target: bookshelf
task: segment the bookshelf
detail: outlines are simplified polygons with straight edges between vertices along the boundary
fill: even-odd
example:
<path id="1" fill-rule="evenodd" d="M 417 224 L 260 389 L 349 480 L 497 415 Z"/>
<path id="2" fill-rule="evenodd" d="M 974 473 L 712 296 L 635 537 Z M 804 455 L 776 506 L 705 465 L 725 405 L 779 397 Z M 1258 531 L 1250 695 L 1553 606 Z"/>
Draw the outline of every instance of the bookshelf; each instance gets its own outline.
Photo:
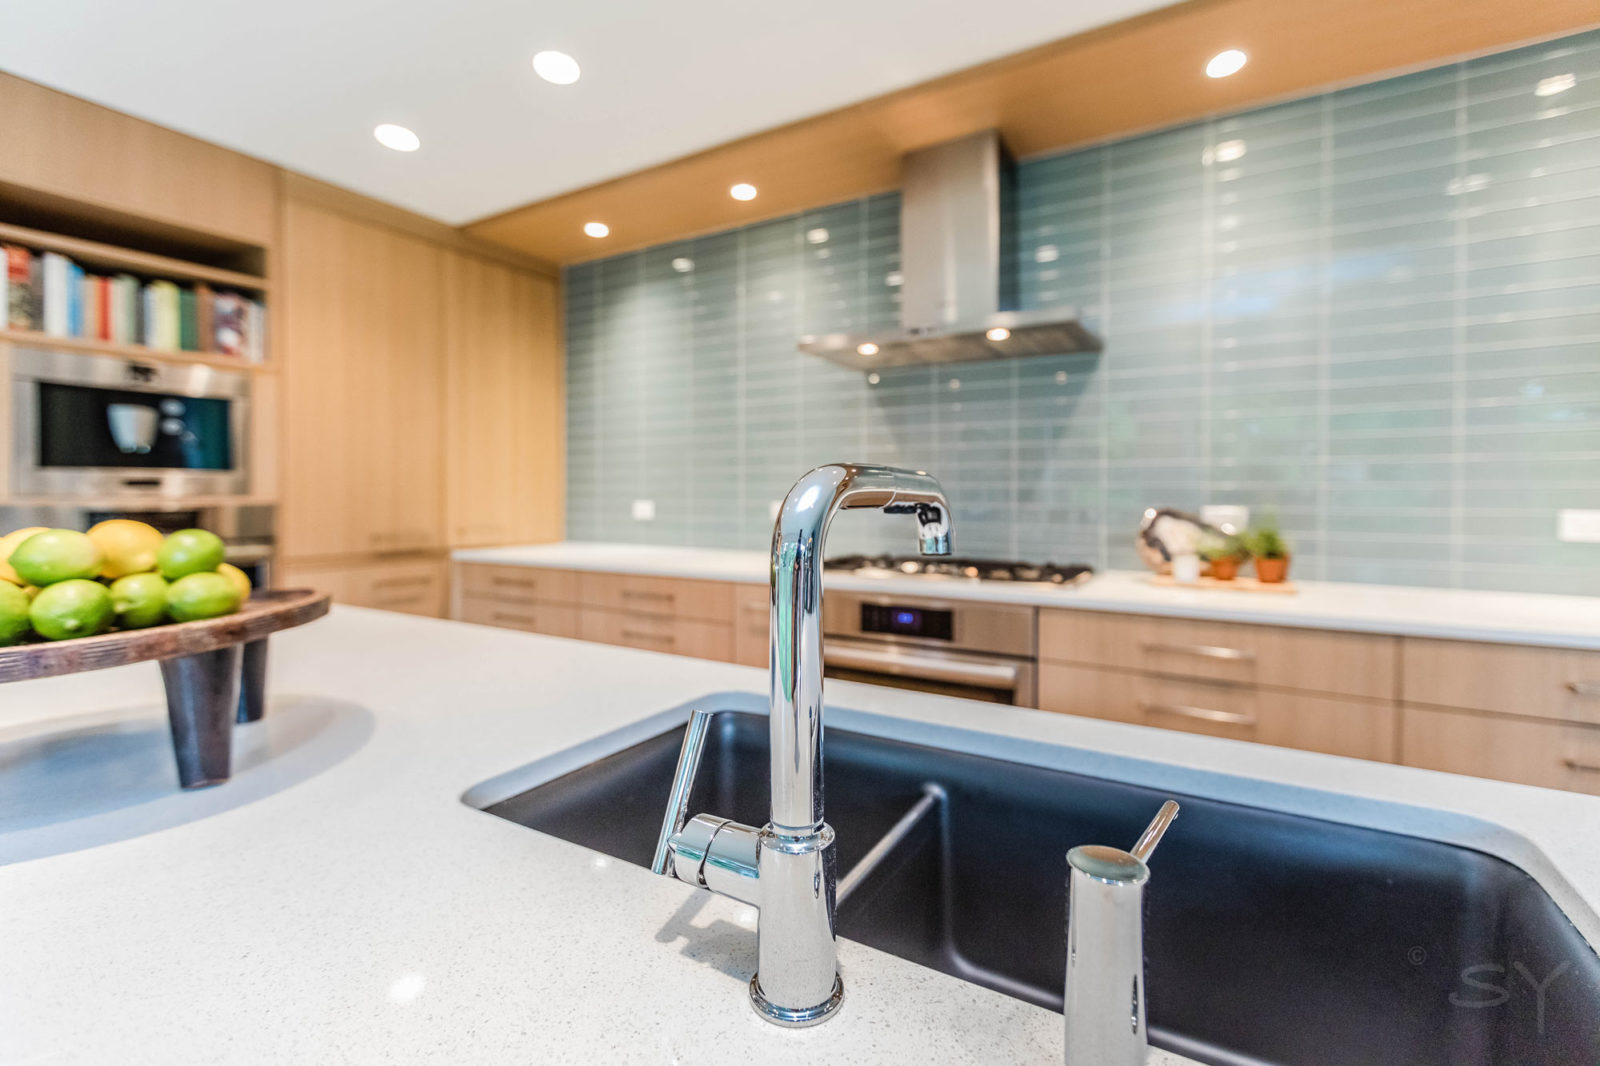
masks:
<path id="1" fill-rule="evenodd" d="M 82 353 L 169 364 L 200 365 L 224 369 L 261 373 L 271 372 L 276 368 L 271 360 L 255 363 L 237 356 L 214 353 L 162 349 L 136 344 L 123 344 L 87 338 L 54 335 L 36 331 L 0 329 L 0 342 L 22 346 L 56 348 Z"/>
<path id="2" fill-rule="evenodd" d="M 122 271 L 183 281 L 202 282 L 225 288 L 245 290 L 263 294 L 271 289 L 270 280 L 255 275 L 217 268 L 189 261 L 7 223 L 0 222 L 0 243 L 20 244 L 34 250 L 59 252 L 85 265 L 105 270 Z"/>

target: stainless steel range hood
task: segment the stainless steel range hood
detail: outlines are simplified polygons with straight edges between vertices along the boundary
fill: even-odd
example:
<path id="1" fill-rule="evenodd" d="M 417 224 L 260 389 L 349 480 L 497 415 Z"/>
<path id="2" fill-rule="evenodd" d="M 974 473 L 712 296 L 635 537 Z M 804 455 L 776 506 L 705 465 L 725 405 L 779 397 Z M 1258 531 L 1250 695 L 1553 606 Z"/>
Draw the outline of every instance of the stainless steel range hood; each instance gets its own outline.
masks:
<path id="1" fill-rule="evenodd" d="M 947 363 L 1100 350 L 1100 340 L 1083 328 L 1075 308 L 1064 307 L 1022 312 L 1010 309 L 1002 263 L 1015 249 L 1008 233 L 1011 166 L 996 131 L 987 131 L 908 154 L 903 161 L 901 221 L 901 329 L 857 334 L 838 333 L 801 337 L 799 349 L 862 370 L 909 365 Z"/>

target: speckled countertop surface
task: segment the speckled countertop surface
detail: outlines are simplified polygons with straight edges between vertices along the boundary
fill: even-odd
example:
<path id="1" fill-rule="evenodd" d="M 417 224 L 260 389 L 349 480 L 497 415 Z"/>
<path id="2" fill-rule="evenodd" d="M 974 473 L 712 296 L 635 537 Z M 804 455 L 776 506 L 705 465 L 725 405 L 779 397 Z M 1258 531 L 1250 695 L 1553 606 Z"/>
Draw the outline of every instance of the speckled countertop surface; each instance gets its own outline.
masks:
<path id="1" fill-rule="evenodd" d="M 826 587 L 950 599 L 971 599 L 1064 608 L 1440 638 L 1600 650 L 1600 598 L 1324 582 L 1296 582 L 1298 593 L 1291 595 L 1155 586 L 1145 572 L 1107 571 L 1080 586 L 1007 585 L 999 582 L 828 574 Z M 750 582 L 767 582 L 769 561 L 765 553 L 627 544 L 564 542 L 550 544 L 456 551 L 458 561 Z"/>
<path id="2" fill-rule="evenodd" d="M 173 791 L 157 671 L 147 665 L 0 688 L 0 862 L 0 1060 L 7 1063 L 574 1062 L 636 1063 L 1059 1063 L 1060 1016 L 853 943 L 840 944 L 849 997 L 840 1017 L 814 1030 L 783 1032 L 756 1019 L 742 988 L 755 958 L 750 910 L 469 808 L 459 799 L 470 787 L 711 692 L 764 690 L 764 675 L 748 668 L 340 607 L 328 619 L 273 639 L 269 718 L 239 731 L 239 773 L 226 787 L 186 795 Z M 840 683 L 828 687 L 839 725 L 935 743 L 939 727 L 979 727 L 996 755 L 1466 843 L 1514 860 L 1546 885 L 1593 943 L 1600 931 L 1600 800 L 1123 725 Z"/>

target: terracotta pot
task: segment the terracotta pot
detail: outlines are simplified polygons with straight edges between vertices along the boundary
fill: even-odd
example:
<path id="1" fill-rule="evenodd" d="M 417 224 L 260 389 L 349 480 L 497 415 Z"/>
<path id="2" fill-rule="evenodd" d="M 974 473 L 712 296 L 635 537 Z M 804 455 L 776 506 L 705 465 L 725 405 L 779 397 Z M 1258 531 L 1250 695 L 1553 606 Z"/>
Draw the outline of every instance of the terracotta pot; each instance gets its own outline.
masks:
<path id="1" fill-rule="evenodd" d="M 1254 563 L 1257 579 L 1262 583 L 1280 583 L 1286 580 L 1290 562 L 1289 556 L 1272 558 L 1256 557 Z"/>
<path id="2" fill-rule="evenodd" d="M 1216 558 L 1209 562 L 1209 576 L 1219 581 L 1230 581 L 1236 578 L 1241 561 L 1236 557 Z"/>

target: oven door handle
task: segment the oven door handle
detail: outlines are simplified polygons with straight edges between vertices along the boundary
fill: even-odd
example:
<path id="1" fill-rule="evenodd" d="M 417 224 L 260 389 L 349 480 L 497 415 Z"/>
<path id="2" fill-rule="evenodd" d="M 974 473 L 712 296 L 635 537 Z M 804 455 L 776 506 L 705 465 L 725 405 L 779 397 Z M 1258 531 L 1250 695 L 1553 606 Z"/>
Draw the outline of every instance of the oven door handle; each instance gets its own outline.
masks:
<path id="1" fill-rule="evenodd" d="M 991 689 L 1014 690 L 1019 682 L 1020 664 L 997 661 L 979 661 L 932 655 L 920 655 L 897 651 L 863 648 L 835 643 L 824 645 L 824 664 L 898 676 L 971 685 Z"/>

